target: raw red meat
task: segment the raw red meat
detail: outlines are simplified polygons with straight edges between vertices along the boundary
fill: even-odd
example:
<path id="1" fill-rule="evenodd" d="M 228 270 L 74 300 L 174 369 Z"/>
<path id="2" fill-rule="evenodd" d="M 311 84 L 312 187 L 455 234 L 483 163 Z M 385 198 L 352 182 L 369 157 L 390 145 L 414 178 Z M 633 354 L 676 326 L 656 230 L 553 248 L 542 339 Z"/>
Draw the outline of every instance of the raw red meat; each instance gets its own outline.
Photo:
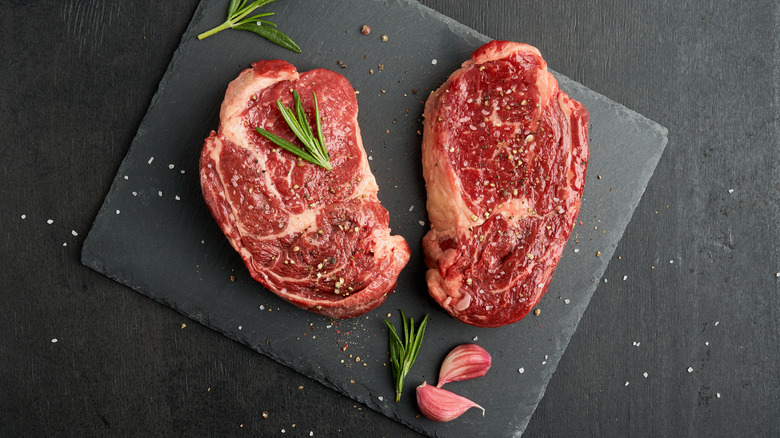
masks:
<path id="1" fill-rule="evenodd" d="M 560 90 L 537 49 L 528 45 L 504 41 L 492 41 L 478 49 L 426 102 L 423 144 L 423 169 L 428 197 L 427 208 L 432 228 L 422 240 L 427 268 L 426 278 L 431 296 L 449 313 L 464 322 L 480 327 L 497 327 L 518 321 L 534 307 L 546 291 L 579 211 L 588 158 L 587 109 Z"/>
<path id="2" fill-rule="evenodd" d="M 358 108 L 354 90 L 342 75 L 322 69 L 299 74 L 293 65 L 280 60 L 256 62 L 228 86 L 221 108 L 219 129 L 207 138 L 201 154 L 200 172 L 203 195 L 214 217 L 232 245 L 242 258 L 253 278 L 290 303 L 313 312 L 337 318 L 354 317 L 377 307 L 395 287 L 398 274 L 410 258 L 409 246 L 401 236 L 390 236 L 388 211 L 377 200 L 378 187 L 370 170 L 357 123 Z M 311 127 L 315 125 L 312 92 L 316 92 L 322 121 L 322 128 L 333 168 L 330 172 L 275 146 L 254 130 L 260 127 L 299 145 L 276 106 L 277 99 L 292 108 L 292 89 L 298 90 Z"/>

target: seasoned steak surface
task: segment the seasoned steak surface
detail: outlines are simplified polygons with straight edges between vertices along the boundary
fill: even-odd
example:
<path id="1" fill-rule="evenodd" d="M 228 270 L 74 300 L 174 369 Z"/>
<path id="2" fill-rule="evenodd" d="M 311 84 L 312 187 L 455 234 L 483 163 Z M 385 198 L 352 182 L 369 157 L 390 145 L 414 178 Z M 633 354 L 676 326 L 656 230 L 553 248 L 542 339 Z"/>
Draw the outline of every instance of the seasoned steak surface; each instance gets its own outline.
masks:
<path id="1" fill-rule="evenodd" d="M 200 159 L 201 187 L 208 207 L 231 244 L 240 255 L 253 278 L 290 303 L 313 312 L 337 318 L 354 317 L 379 306 L 395 286 L 397 277 L 411 255 L 403 237 L 390 235 L 388 211 L 380 205 L 377 196 L 378 187 L 368 165 L 357 121 L 358 108 L 354 90 L 343 76 L 322 68 L 300 74 L 291 64 L 278 60 L 256 62 L 229 85 L 221 108 L 219 129 L 206 139 Z M 315 126 L 312 91 L 316 92 L 324 136 L 333 168 L 329 171 L 307 162 L 276 146 L 256 132 L 256 126 L 265 129 L 300 146 L 275 105 L 278 98 L 288 107 L 293 107 L 292 89 L 298 90 L 311 127 Z"/>
<path id="2" fill-rule="evenodd" d="M 529 45 L 503 41 L 492 41 L 478 49 L 426 102 L 423 144 L 423 169 L 428 197 L 427 208 L 432 228 L 422 240 L 427 268 L 426 278 L 431 296 L 449 313 L 466 323 L 484 327 L 496 327 L 516 322 L 527 314 L 546 291 L 579 211 L 588 158 L 587 109 L 561 91 L 537 49 Z"/>

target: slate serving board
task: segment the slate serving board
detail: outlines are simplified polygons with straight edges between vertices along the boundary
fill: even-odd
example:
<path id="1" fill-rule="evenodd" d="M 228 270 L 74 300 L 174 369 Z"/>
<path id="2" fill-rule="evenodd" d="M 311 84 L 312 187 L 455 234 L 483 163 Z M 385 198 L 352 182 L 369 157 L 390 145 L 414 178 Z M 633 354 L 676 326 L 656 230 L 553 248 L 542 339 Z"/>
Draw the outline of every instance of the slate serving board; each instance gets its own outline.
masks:
<path id="1" fill-rule="evenodd" d="M 538 306 L 541 313 L 504 328 L 481 329 L 462 324 L 441 311 L 427 294 L 420 241 L 427 229 L 424 186 L 420 165 L 421 115 L 425 98 L 479 46 L 490 39 L 411 0 L 283 1 L 264 8 L 277 13 L 272 19 L 305 50 L 303 54 L 290 53 L 248 32 L 227 31 L 199 42 L 196 35 L 222 22 L 229 0 L 203 0 L 187 29 L 82 248 L 82 263 L 424 434 L 444 437 L 521 436 L 577 325 L 666 145 L 666 129 L 557 73 L 561 88 L 588 108 L 591 116 L 589 169 L 580 217 L 548 291 Z M 324 67 L 345 75 L 359 93 L 359 121 L 370 164 L 380 188 L 379 198 L 389 211 L 393 234 L 403 234 L 412 249 L 412 258 L 400 277 L 397 289 L 379 309 L 352 320 L 335 321 L 294 308 L 253 281 L 215 223 L 201 198 L 197 167 L 202 141 L 217 125 L 219 107 L 227 84 L 254 60 L 287 59 L 301 71 Z M 493 368 L 481 379 L 449 384 L 448 389 L 472 399 L 487 409 L 485 417 L 473 409 L 451 423 L 434 423 L 418 415 L 413 388 L 424 381 L 435 383 L 441 361 L 451 348 L 464 342 L 476 342 L 493 354 Z M 395 404 L 383 318 L 399 324 L 398 308 L 416 319 L 431 314 L 424 346 L 408 378 L 402 403 Z M 373 28 L 369 36 L 359 33 L 363 23 Z"/>

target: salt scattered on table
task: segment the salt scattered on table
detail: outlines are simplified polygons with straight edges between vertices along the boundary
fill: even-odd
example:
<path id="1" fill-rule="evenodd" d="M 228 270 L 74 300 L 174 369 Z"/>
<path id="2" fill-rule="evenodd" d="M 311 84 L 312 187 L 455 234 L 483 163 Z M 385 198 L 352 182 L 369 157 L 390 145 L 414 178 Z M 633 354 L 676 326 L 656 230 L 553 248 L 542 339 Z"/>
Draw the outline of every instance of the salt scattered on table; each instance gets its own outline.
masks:
<path id="1" fill-rule="evenodd" d="M 473 341 L 478 341 L 478 336 L 474 336 Z"/>
<path id="2" fill-rule="evenodd" d="M 174 164 L 170 164 L 169 163 L 168 168 L 172 170 L 173 168 L 174 170 L 175 166 Z"/>
<path id="3" fill-rule="evenodd" d="M 68 246 L 67 245 L 67 242 L 65 242 L 61 245 L 64 247 Z"/>
<path id="4" fill-rule="evenodd" d="M 414 205 L 411 205 L 408 210 L 410 212 L 412 212 L 414 208 Z"/>
<path id="5" fill-rule="evenodd" d="M 58 341 L 58 339 L 56 338 L 54 338 L 52 339 L 51 340 L 52 343 L 57 343 Z"/>
<path id="6" fill-rule="evenodd" d="M 624 281 L 626 281 L 628 278 L 627 274 L 626 276 L 625 274 L 622 279 Z"/>
<path id="7" fill-rule="evenodd" d="M 688 373 L 692 373 L 693 372 L 693 368 L 692 367 L 688 367 L 687 370 Z"/>
<path id="8" fill-rule="evenodd" d="M 138 192 L 134 191 L 132 193 L 133 196 L 137 196 L 138 194 Z"/>
<path id="9" fill-rule="evenodd" d="M 647 378 L 648 377 L 648 373 L 646 372 L 644 372 L 643 375 L 644 378 Z"/>
<path id="10" fill-rule="evenodd" d="M 566 304 L 570 304 L 570 299 L 565 299 L 564 302 Z"/>
<path id="11" fill-rule="evenodd" d="M 129 180 L 128 174 L 127 176 L 126 174 L 123 178 L 126 180 Z"/>
<path id="12" fill-rule="evenodd" d="M 383 396 L 379 396 L 377 397 L 379 401 L 383 401 L 384 400 Z"/>
<path id="13" fill-rule="evenodd" d="M 432 65 L 436 65 L 437 64 L 437 60 L 436 59 L 432 59 L 431 63 Z"/>
<path id="14" fill-rule="evenodd" d="M 176 194 L 175 199 L 175 200 L 179 201 L 181 199 L 178 194 L 177 196 Z"/>
<path id="15" fill-rule="evenodd" d="M 578 253 L 580 250 L 577 248 L 575 248 L 574 251 L 574 253 Z"/>
<path id="16" fill-rule="evenodd" d="M 524 367 L 522 367 L 518 369 L 518 372 L 521 374 L 523 374 L 525 370 L 524 371 Z"/>
<path id="17" fill-rule="evenodd" d="M 734 192 L 734 189 L 729 189 L 728 192 L 730 194 Z"/>
<path id="18" fill-rule="evenodd" d="M 114 212 L 118 215 L 120 214 L 120 210 L 118 209 Z"/>
<path id="19" fill-rule="evenodd" d="M 420 226 L 425 226 L 425 222 L 421 220 L 419 221 L 418 222 Z"/>
<path id="20" fill-rule="evenodd" d="M 22 220 L 26 219 L 26 214 L 22 214 L 21 217 Z M 780 277 L 780 273 L 778 273 L 778 277 Z"/>
<path id="21" fill-rule="evenodd" d="M 52 225 L 54 221 L 52 219 L 48 219 L 47 222 L 47 224 L 51 225 L 51 223 Z"/>
<path id="22" fill-rule="evenodd" d="M 163 196 L 163 192 L 162 191 L 158 191 L 158 196 L 161 197 Z"/>
<path id="23" fill-rule="evenodd" d="M 155 157 L 151 156 L 148 161 L 148 164 L 151 165 L 154 160 L 154 158 Z"/>
<path id="24" fill-rule="evenodd" d="M 629 386 L 629 381 L 626 381 L 624 385 L 625 386 Z"/>
<path id="25" fill-rule="evenodd" d="M 71 233 L 74 236 L 78 236 L 78 232 L 74 230 L 72 230 Z"/>

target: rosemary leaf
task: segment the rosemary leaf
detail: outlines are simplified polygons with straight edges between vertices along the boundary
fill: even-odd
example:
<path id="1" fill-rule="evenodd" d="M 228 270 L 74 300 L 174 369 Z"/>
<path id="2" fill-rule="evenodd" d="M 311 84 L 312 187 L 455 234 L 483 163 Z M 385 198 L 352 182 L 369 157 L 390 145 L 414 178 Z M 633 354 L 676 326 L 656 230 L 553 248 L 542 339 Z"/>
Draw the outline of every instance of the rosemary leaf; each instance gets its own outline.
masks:
<path id="1" fill-rule="evenodd" d="M 295 112 L 283 104 L 278 98 L 276 104 L 283 118 L 292 132 L 305 147 L 301 148 L 260 127 L 255 128 L 257 132 L 276 145 L 294 154 L 302 159 L 322 167 L 328 170 L 332 169 L 329 157 L 321 129 L 319 108 L 317 102 L 316 93 L 312 92 L 314 103 L 314 115 L 317 121 L 317 130 L 318 138 L 314 137 L 297 91 L 293 90 Z"/>
<path id="2" fill-rule="evenodd" d="M 385 320 L 389 333 L 389 348 L 395 388 L 396 394 L 396 402 L 399 402 L 402 394 L 404 383 L 404 379 L 413 365 L 419 352 L 423 338 L 429 315 L 425 315 L 415 332 L 414 319 L 407 320 L 405 314 L 401 311 L 404 335 L 404 341 L 402 342 L 393 324 Z"/>
<path id="3" fill-rule="evenodd" d="M 296 53 L 301 53 L 300 47 L 290 38 L 287 35 L 276 29 L 276 24 L 268 21 L 260 19 L 274 14 L 272 13 L 265 13 L 249 16 L 254 10 L 276 0 L 256 0 L 247 5 L 247 0 L 231 0 L 227 13 L 227 19 L 221 24 L 209 30 L 198 35 L 198 39 L 203 39 L 229 28 L 250 31 L 259 35 L 265 38 L 273 43 Z"/>

